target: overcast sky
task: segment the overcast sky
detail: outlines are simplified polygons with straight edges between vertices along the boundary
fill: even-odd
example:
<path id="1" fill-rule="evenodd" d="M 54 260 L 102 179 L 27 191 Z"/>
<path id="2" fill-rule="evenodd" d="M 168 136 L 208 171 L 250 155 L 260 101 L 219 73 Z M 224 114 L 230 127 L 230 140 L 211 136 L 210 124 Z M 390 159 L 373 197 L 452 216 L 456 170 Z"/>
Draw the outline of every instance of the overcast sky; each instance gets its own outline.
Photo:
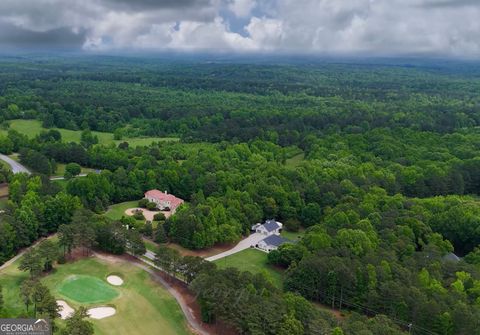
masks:
<path id="1" fill-rule="evenodd" d="M 51 49 L 55 48 L 110 52 L 127 51 L 217 51 L 294 53 L 398 55 L 427 54 L 475 58 L 480 57 L 480 0 L 0 0 L 0 48 L 34 48 Z"/>

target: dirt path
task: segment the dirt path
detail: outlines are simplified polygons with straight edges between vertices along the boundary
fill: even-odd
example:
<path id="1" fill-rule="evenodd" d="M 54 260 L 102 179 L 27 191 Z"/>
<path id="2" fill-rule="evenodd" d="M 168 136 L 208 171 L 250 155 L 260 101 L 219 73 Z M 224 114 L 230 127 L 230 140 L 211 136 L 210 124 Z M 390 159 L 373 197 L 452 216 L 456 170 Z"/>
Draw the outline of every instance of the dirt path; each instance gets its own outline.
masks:
<path id="1" fill-rule="evenodd" d="M 174 297 L 181 308 L 190 329 L 194 334 L 201 335 L 211 335 L 211 333 L 207 331 L 197 319 L 194 314 L 193 310 L 189 306 L 182 294 L 174 287 L 170 284 L 151 267 L 153 267 L 161 271 L 161 269 L 159 269 L 151 262 L 142 259 L 130 260 L 125 258 L 121 258 L 131 264 L 142 269 L 149 273 L 155 281 L 159 283 Z M 95 256 L 106 261 L 111 262 L 117 262 L 120 260 L 114 256 L 107 255 L 103 254 L 95 253 Z"/>

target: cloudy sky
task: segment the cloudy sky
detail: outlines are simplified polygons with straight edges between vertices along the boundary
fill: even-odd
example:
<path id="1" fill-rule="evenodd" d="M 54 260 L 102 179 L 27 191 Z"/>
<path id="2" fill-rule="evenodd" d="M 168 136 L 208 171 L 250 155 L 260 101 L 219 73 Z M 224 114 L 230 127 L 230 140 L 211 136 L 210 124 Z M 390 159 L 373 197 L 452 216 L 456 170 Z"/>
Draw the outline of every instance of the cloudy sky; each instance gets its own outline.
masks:
<path id="1" fill-rule="evenodd" d="M 428 54 L 475 58 L 480 57 L 480 0 L 0 0 L 0 48 L 32 48 L 51 49 L 56 48 L 106 52 L 137 51 L 167 51 L 254 52 L 339 54 L 416 55 Z"/>

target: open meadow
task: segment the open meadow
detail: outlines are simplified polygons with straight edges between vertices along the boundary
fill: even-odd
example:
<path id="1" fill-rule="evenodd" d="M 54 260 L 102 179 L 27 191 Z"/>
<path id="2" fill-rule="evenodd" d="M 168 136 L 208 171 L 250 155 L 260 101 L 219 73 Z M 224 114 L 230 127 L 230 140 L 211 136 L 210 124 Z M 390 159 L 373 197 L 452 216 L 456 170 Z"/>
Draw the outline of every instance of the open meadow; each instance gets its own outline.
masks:
<path id="1" fill-rule="evenodd" d="M 112 143 L 116 145 L 123 142 L 128 142 L 130 146 L 134 147 L 139 146 L 145 146 L 154 142 L 169 141 L 178 141 L 178 138 L 172 137 L 165 138 L 163 137 L 149 137 L 129 138 L 125 138 L 121 140 L 114 140 L 113 133 L 92 131 L 92 134 L 98 137 L 99 144 L 103 144 L 107 145 Z M 41 122 L 37 120 L 10 120 L 10 128 L 15 130 L 32 138 L 41 133 L 41 131 L 48 130 L 42 126 Z M 62 141 L 67 142 L 74 142 L 79 143 L 81 138 L 81 130 L 72 130 L 57 128 L 51 128 L 59 131 L 62 136 Z M 6 135 L 8 131 L 4 129 L 0 129 L 0 135 Z"/>

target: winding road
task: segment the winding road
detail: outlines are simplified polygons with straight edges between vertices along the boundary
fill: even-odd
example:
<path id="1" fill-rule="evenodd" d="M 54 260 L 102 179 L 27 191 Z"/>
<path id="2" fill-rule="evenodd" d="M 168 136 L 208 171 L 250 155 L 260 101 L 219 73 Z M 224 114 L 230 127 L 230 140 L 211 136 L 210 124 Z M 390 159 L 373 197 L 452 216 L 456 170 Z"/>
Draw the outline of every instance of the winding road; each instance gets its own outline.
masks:
<path id="1" fill-rule="evenodd" d="M 20 173 L 24 173 L 31 174 L 31 171 L 26 167 L 20 163 L 14 160 L 8 156 L 3 154 L 0 154 L 0 160 L 1 160 L 7 163 L 11 168 L 13 173 L 15 174 Z M 52 176 L 51 175 L 50 180 L 64 180 L 65 178 L 66 177 L 60 176 Z M 86 173 L 82 173 L 74 177 L 84 177 L 88 175 Z"/>
<path id="2" fill-rule="evenodd" d="M 18 162 L 17 162 L 11 158 L 3 154 L 0 154 L 0 159 L 7 163 L 11 168 L 13 173 L 15 174 L 20 173 L 24 173 L 31 174 L 30 170 Z"/>

